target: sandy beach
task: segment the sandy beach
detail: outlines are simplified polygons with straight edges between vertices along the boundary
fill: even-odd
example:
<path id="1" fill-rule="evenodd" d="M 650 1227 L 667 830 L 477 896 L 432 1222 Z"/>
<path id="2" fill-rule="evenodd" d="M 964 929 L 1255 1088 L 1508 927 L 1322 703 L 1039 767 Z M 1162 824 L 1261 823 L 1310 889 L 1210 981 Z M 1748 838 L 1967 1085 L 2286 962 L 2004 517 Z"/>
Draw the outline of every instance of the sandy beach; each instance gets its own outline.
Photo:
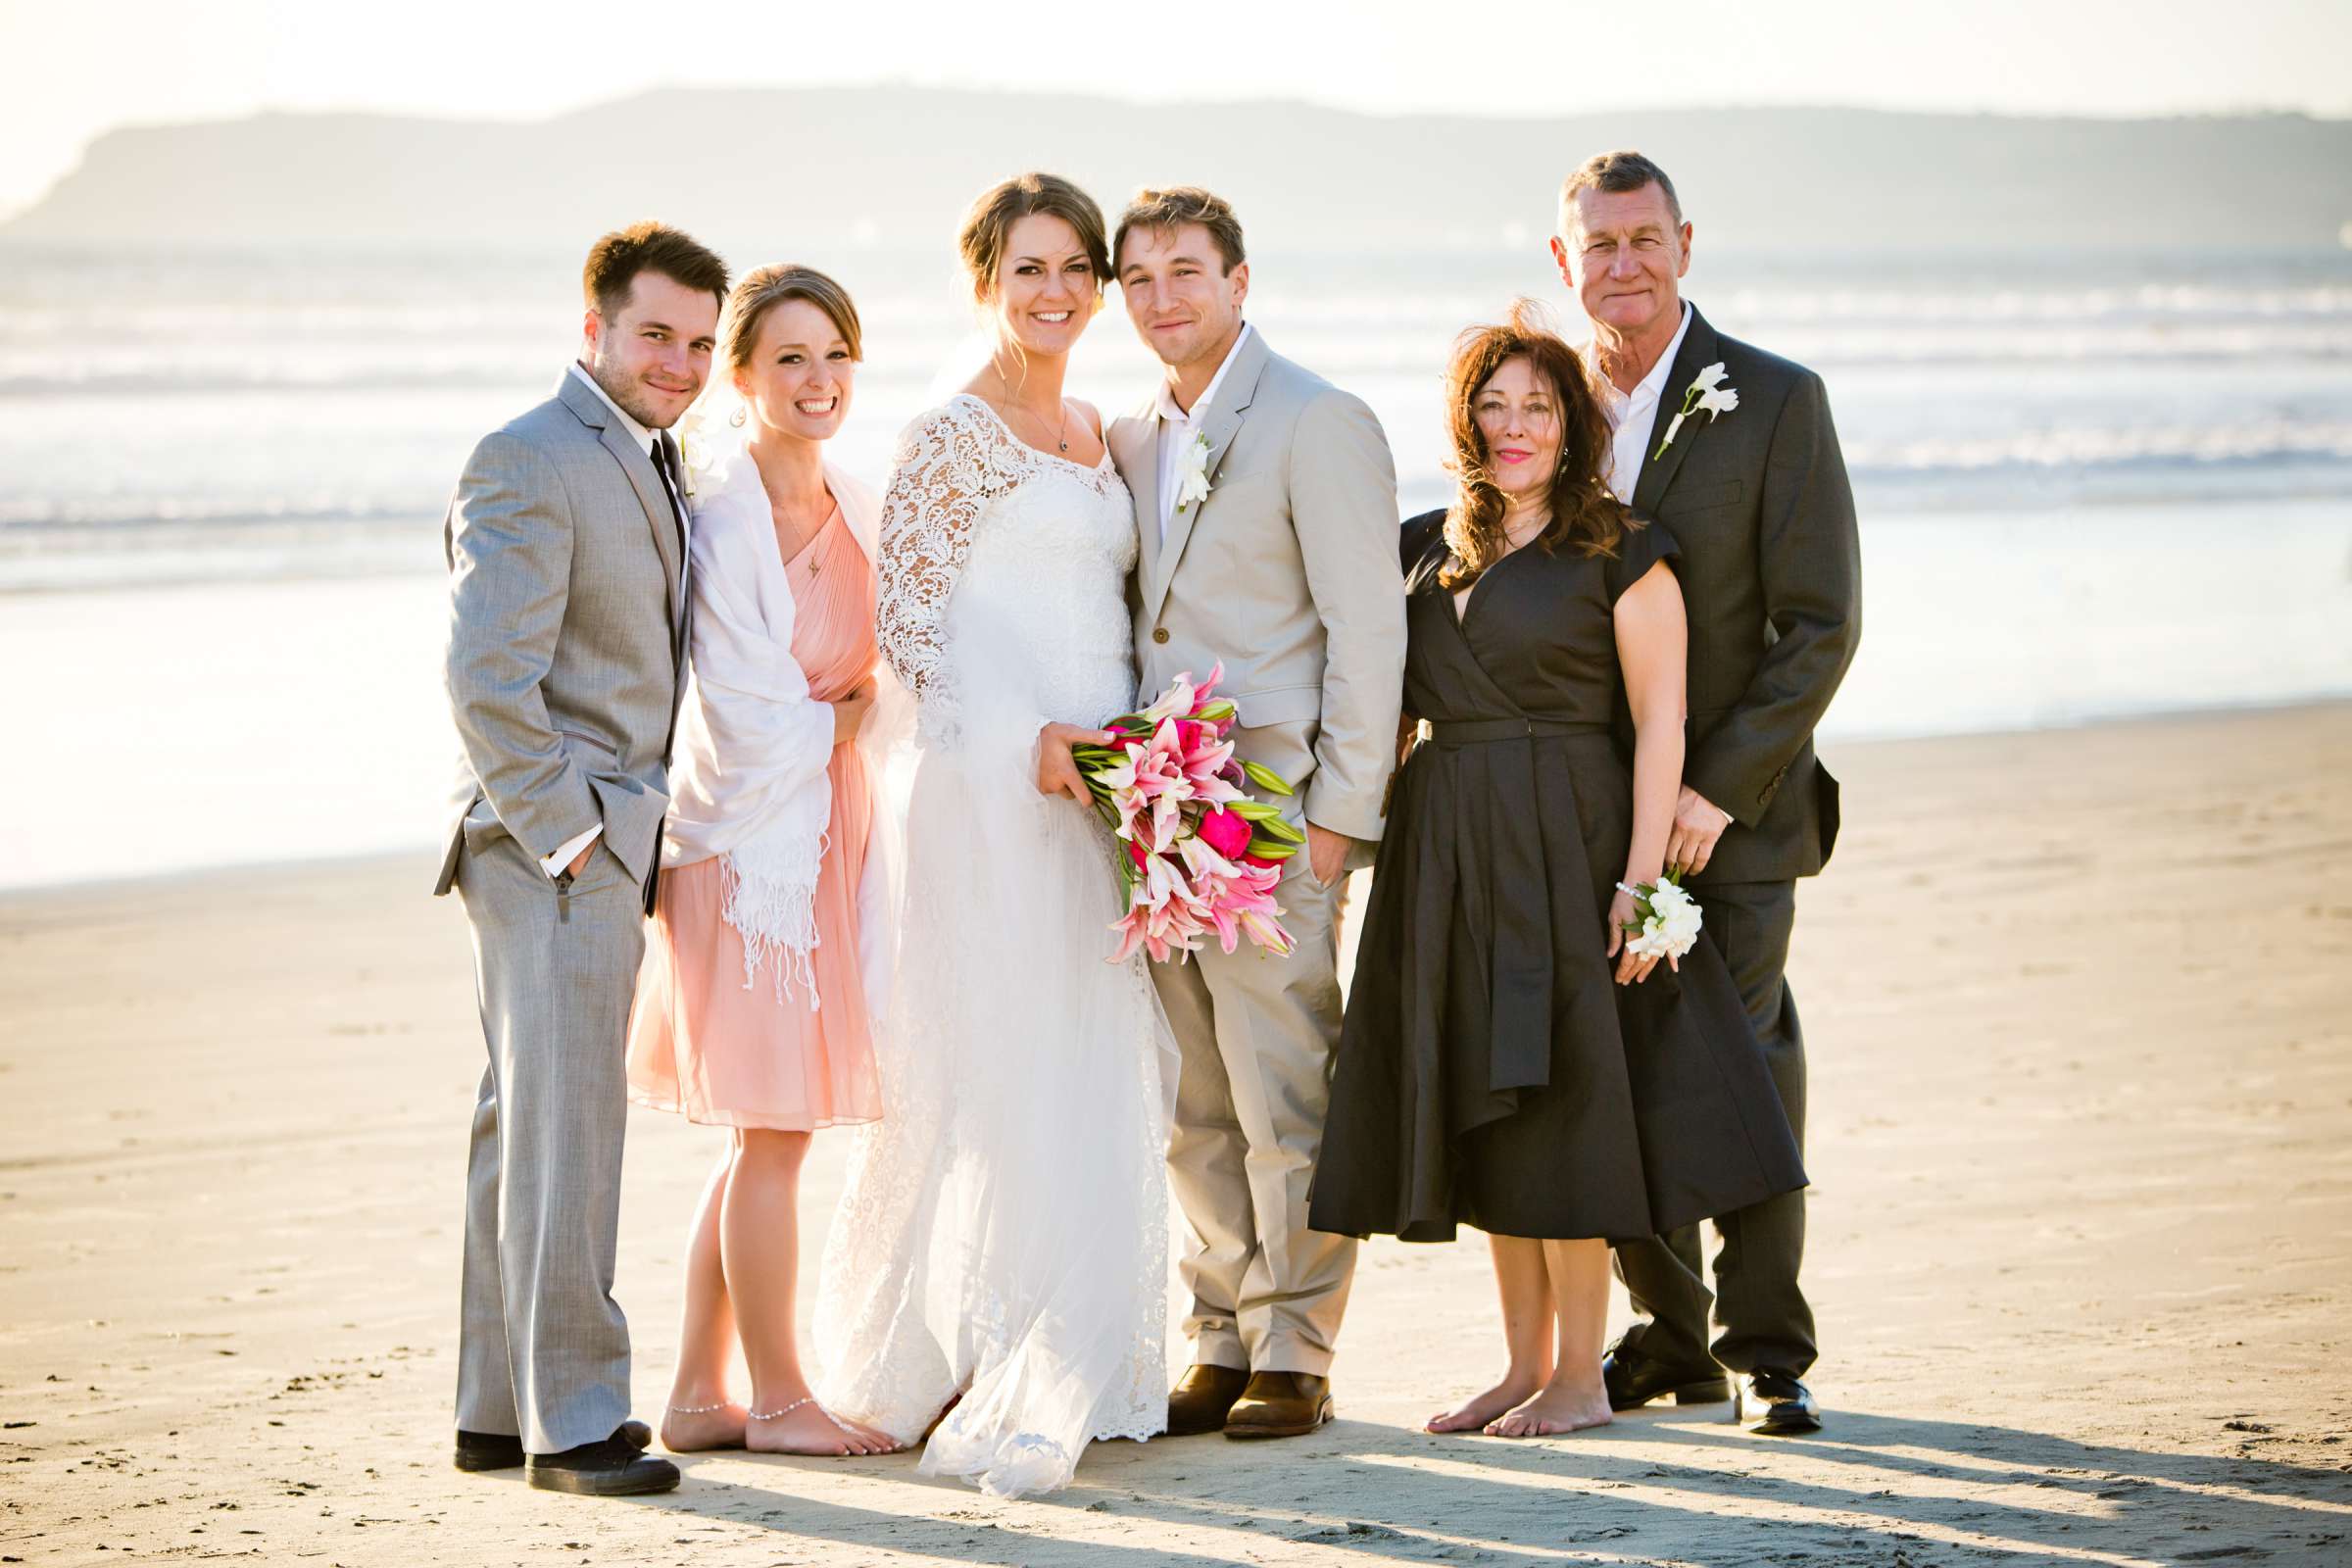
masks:
<path id="1" fill-rule="evenodd" d="M 1496 1370 L 1500 1347 L 1483 1247 L 1367 1249 L 1335 1376 L 1341 1420 L 1306 1440 L 1246 1446 L 1213 1437 L 1097 1447 L 1065 1494 L 1010 1504 L 916 1477 L 912 1461 L 694 1457 L 678 1494 L 638 1502 L 564 1498 L 448 1465 L 465 1124 L 481 1056 L 461 910 L 431 898 L 421 855 L 0 895 L 0 1562 L 243 1559 L 366 1564 L 1360 1564 L 1368 1561 L 1870 1564 L 2352 1562 L 2352 704 L 2013 735 L 1835 746 L 1848 824 L 1832 869 L 1803 890 L 1792 973 L 1813 1058 L 1809 1283 L 1825 1353 L 1811 1380 L 1832 1420 L 1817 1439 L 1763 1440 L 1727 1423 L 1728 1405 L 1640 1412 L 1596 1432 L 1539 1442 L 1427 1437 L 1419 1420 Z M 717 1135 L 633 1113 L 618 1292 L 635 1329 L 637 1410 L 654 1415 L 667 1387 L 683 1229 Z M 830 1211 L 847 1143 L 825 1136 L 810 1162 L 810 1230 Z"/>

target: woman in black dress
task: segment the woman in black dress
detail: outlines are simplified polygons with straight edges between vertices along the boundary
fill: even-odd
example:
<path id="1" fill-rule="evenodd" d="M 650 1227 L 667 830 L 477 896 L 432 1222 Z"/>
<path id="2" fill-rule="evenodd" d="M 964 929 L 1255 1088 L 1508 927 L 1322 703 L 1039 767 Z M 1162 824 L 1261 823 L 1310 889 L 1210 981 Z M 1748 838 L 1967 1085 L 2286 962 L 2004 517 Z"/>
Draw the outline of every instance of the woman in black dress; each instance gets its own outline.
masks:
<path id="1" fill-rule="evenodd" d="M 1805 1185 L 1794 1140 L 1731 977 L 1708 938 L 1664 970 L 1625 949 L 1634 887 L 1660 877 L 1683 763 L 1685 632 L 1673 539 L 1615 501 L 1604 482 L 1610 428 L 1575 353 L 1522 301 L 1506 324 L 1466 332 L 1447 374 L 1447 404 L 1460 486 L 1451 509 L 1408 520 L 1401 545 L 1409 597 L 1404 712 L 1421 736 L 1397 774 L 1364 926 L 1310 1206 L 1316 1229 L 1444 1242 L 1461 1222 L 1490 1233 L 1509 1361 L 1500 1383 L 1429 1422 L 1429 1430 L 1541 1436 L 1609 1421 L 1599 1363 L 1607 1306 L 1608 1242 L 1662 1232 Z M 1631 766 L 1613 735 L 1631 713 Z"/>

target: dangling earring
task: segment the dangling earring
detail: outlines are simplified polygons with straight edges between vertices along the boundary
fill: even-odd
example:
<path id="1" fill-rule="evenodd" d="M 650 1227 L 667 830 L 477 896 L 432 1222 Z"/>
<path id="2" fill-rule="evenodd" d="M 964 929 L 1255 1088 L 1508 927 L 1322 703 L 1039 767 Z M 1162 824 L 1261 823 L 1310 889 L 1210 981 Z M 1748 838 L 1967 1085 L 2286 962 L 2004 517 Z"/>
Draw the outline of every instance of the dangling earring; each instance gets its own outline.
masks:
<path id="1" fill-rule="evenodd" d="M 732 427 L 741 428 L 747 423 L 747 412 L 745 408 L 739 405 L 729 416 L 728 422 Z"/>

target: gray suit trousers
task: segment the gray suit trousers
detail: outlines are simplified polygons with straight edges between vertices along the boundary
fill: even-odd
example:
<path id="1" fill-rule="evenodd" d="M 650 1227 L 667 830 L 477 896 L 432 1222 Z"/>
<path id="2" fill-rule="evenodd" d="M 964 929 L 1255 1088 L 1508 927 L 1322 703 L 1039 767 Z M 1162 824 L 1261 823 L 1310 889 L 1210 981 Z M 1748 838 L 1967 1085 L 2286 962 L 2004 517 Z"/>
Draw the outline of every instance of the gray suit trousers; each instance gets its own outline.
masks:
<path id="1" fill-rule="evenodd" d="M 527 1452 L 550 1453 L 608 1438 L 628 1415 L 630 1359 L 626 1320 L 612 1297 L 625 1116 L 625 1032 L 644 943 L 640 888 L 601 840 L 566 897 L 513 838 L 502 835 L 463 855 L 457 883 L 472 932 L 480 1013 L 489 1056 L 472 1123 L 463 1278 L 457 1425 L 463 1431 L 519 1435 Z"/>
<path id="2" fill-rule="evenodd" d="M 1740 1374 L 1766 1367 L 1801 1376 L 1817 1356 L 1814 1316 L 1798 1283 L 1805 1237 L 1806 1194 L 1800 1189 L 1716 1219 L 1721 1240 L 1712 1294 L 1706 1284 L 1698 1226 L 1621 1245 L 1615 1250 L 1616 1268 L 1637 1310 L 1647 1316 L 1625 1335 L 1627 1345 L 1671 1366 L 1698 1370 L 1713 1361 Z M 1764 1048 L 1769 1070 L 1801 1148 L 1805 1126 L 1806 1071 L 1801 1025 L 1784 974 L 1794 919 L 1794 883 L 1700 883 L 1693 889 Z M 1706 1340 L 1710 1305 L 1719 1331 L 1711 1347 Z"/>

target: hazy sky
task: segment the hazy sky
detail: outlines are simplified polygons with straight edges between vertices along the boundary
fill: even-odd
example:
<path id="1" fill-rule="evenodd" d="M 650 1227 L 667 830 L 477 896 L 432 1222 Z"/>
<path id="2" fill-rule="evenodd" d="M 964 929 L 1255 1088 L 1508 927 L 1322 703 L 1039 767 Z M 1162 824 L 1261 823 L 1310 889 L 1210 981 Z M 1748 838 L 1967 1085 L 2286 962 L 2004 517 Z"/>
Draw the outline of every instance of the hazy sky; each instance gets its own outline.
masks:
<path id="1" fill-rule="evenodd" d="M 1376 112 L 1425 108 L 1507 115 L 1666 105 L 1796 104 L 2111 115 L 2276 108 L 2352 115 L 2352 2 L 2336 0 L 1176 0 L 1156 6 L 936 4 L 936 0 L 704 0 L 649 5 L 640 0 L 399 0 L 389 5 L 340 0 L 0 0 L 0 57 L 12 67 L 0 105 L 0 217 L 35 201 L 99 132 L 121 123 L 232 118 L 265 109 L 367 109 L 528 120 L 661 84 L 784 85 L 891 80 L 1004 88 L 1053 87 L 1146 99 L 1278 96 Z"/>

